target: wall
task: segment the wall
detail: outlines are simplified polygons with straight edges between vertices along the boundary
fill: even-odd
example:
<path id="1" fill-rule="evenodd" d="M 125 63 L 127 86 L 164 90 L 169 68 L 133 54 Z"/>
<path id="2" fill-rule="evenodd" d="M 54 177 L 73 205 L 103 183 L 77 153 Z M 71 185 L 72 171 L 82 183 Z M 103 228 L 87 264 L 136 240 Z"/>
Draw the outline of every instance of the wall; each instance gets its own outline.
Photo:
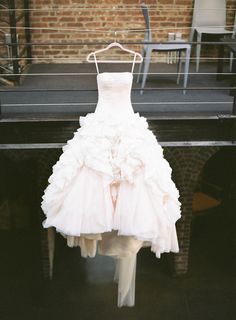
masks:
<path id="1" fill-rule="evenodd" d="M 182 204 L 182 217 L 176 223 L 180 249 L 180 253 L 173 254 L 174 261 L 173 266 L 173 272 L 177 275 L 186 274 L 188 267 L 189 251 L 191 230 L 192 212 L 192 206 L 193 194 L 198 182 L 200 172 L 208 159 L 220 149 L 217 147 L 167 147 L 164 150 L 164 154 L 173 170 L 172 177 L 176 185 L 180 192 L 180 200 Z M 48 183 L 48 178 L 51 173 L 52 167 L 56 162 L 62 150 L 44 150 L 20 151 L 8 150 L 0 152 L 0 159 L 13 159 L 16 164 L 17 158 L 20 164 L 22 160 L 33 159 L 35 162 L 35 170 L 37 173 L 37 193 L 38 199 L 35 208 L 36 212 L 31 212 L 36 219 L 41 237 L 42 270 L 45 276 L 48 277 L 50 268 L 48 250 L 47 230 L 42 228 L 41 223 L 45 217 L 39 206 L 43 192 Z M 6 212 L 0 214 L 0 230 L 10 230 L 6 217 Z M 5 199 L 3 196 L 0 200 L 0 207 L 2 207 Z M 16 225 L 17 229 L 21 225 Z"/>
<path id="2" fill-rule="evenodd" d="M 120 0 L 109 0 L 105 1 L 85 0 L 78 1 L 74 0 L 29 0 L 32 32 L 32 40 L 34 43 L 47 42 L 77 42 L 88 43 L 100 41 L 112 42 L 115 36 L 115 31 L 117 31 L 117 40 L 128 41 L 143 41 L 143 34 L 145 26 L 143 17 L 140 8 L 140 4 L 144 1 Z M 153 32 L 153 41 L 166 41 L 168 32 L 178 31 L 182 33 L 184 39 L 188 40 L 192 18 L 193 0 L 149 0 L 145 1 L 149 6 L 150 11 L 151 25 Z M 42 46 L 42 45 L 33 46 L 33 54 L 34 62 L 61 63 L 75 63 L 84 62 L 87 54 L 91 51 L 102 46 L 88 45 L 75 46 L 62 44 L 57 46 L 53 45 Z M 8 13 L 3 10 L 0 14 L 0 42 L 5 43 L 4 33 L 9 33 L 8 23 Z M 234 16 L 235 0 L 227 0 L 227 25 L 232 26 Z M 23 25 L 21 21 L 18 25 L 17 32 L 21 41 L 24 42 Z M 217 51 L 211 50 L 212 46 L 208 46 L 203 52 L 202 57 L 212 55 Z M 7 57 L 7 52 L 6 47 L 0 46 L 0 57 Z M 151 61 L 166 61 L 166 55 L 159 55 Z M 16 0 L 16 8 L 19 9 L 23 7 L 23 0 Z M 141 46 L 132 45 L 132 49 L 141 51 Z M 6 60 L 0 60 L 0 66 L 6 65 Z M 23 59 L 20 65 L 24 65 Z M 135 32 L 126 31 L 131 29 Z M 4 1 L 5 6 L 8 1 Z M 21 11 L 17 11 L 18 16 Z M 115 55 L 120 54 L 116 52 Z"/>
<path id="3" fill-rule="evenodd" d="M 105 41 L 110 42 L 114 40 L 114 30 L 121 30 L 117 35 L 117 40 L 137 41 L 143 40 L 144 20 L 140 8 L 140 4 L 144 1 L 118 0 L 109 0 L 105 1 L 85 0 L 81 1 L 69 0 L 31 0 L 29 6 L 33 9 L 41 9 L 39 10 L 31 11 L 31 26 L 35 28 L 32 32 L 32 40 L 35 42 L 82 42 Z M 163 41 L 167 40 L 167 33 L 177 31 L 182 33 L 184 39 L 188 39 L 192 18 L 192 14 L 193 0 L 147 0 L 150 10 L 151 26 L 153 30 L 153 40 L 159 41 Z M 38 57 L 39 61 L 56 62 L 84 62 L 87 53 L 102 46 L 91 45 L 75 46 L 63 45 L 55 46 L 51 45 L 47 46 L 41 46 L 39 45 L 34 47 L 33 53 L 35 58 Z M 227 24 L 232 25 L 233 19 L 235 0 L 227 0 Z M 141 31 L 129 33 L 122 30 L 141 29 Z M 131 48 L 141 50 L 133 45 Z"/>

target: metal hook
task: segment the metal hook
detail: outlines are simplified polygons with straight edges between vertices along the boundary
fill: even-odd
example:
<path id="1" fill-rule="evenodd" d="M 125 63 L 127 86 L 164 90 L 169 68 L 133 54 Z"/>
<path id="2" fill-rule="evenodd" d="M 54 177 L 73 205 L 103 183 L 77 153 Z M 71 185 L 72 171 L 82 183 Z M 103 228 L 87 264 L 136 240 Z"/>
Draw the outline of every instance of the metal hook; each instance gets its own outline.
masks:
<path id="1" fill-rule="evenodd" d="M 114 31 L 114 42 L 116 42 L 117 36 L 117 31 Z"/>

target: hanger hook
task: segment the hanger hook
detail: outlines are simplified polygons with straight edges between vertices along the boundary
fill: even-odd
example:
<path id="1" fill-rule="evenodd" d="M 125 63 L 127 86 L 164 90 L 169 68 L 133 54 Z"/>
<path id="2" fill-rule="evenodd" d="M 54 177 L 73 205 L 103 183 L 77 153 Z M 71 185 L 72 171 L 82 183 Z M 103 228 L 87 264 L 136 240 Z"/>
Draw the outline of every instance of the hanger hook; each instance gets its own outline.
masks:
<path id="1" fill-rule="evenodd" d="M 117 31 L 114 31 L 114 42 L 116 42 L 117 38 Z"/>

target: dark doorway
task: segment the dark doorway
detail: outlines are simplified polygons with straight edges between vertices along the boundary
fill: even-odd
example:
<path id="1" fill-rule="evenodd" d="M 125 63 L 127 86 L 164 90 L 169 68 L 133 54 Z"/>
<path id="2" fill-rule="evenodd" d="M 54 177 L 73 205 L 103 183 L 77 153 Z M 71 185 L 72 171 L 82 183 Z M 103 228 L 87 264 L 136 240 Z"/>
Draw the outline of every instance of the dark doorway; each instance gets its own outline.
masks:
<path id="1" fill-rule="evenodd" d="M 217 200 L 211 202 L 218 204 L 201 211 L 195 212 L 193 214 L 190 256 L 190 270 L 202 274 L 234 271 L 236 253 L 235 255 L 236 235 L 235 231 L 236 221 L 235 215 L 236 187 L 236 148 L 223 148 L 209 159 L 205 165 L 201 173 L 200 190 L 210 198 Z"/>

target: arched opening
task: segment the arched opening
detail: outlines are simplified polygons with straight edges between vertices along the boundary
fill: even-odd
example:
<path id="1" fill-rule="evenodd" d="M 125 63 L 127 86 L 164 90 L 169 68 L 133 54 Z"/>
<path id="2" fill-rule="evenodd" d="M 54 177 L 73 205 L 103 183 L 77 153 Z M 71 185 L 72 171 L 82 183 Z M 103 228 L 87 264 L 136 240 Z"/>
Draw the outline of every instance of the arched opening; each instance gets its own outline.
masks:
<path id="1" fill-rule="evenodd" d="M 204 275 L 225 274 L 229 275 L 234 272 L 236 259 L 235 258 L 235 226 L 236 222 L 235 215 L 236 193 L 236 148 L 222 148 L 206 162 L 199 177 L 199 181 L 194 194 L 193 207 L 193 214 L 190 245 L 189 266 L 189 273 L 195 275 Z"/>

